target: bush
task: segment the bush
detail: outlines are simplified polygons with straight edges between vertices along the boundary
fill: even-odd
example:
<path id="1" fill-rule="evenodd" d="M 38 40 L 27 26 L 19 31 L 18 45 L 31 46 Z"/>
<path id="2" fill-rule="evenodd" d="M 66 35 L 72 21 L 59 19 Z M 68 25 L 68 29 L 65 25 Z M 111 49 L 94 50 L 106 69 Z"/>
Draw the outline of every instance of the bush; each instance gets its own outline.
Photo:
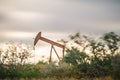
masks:
<path id="1" fill-rule="evenodd" d="M 117 54 L 111 57 L 113 58 L 111 58 L 113 70 L 112 71 L 112 76 L 114 80 L 119 80 L 120 78 L 120 54 L 119 53 Z"/>

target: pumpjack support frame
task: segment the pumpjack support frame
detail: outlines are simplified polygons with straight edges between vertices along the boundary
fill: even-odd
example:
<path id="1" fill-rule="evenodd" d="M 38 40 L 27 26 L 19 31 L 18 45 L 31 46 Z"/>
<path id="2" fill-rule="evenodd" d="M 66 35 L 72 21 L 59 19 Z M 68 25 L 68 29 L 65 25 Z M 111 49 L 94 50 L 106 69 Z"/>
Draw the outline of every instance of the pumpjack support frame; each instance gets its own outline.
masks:
<path id="1" fill-rule="evenodd" d="M 60 57 L 57 52 L 54 46 L 56 46 L 62 48 L 62 53 L 64 58 L 64 52 L 65 48 L 64 45 L 61 44 L 53 41 L 44 37 L 41 36 L 41 32 L 39 32 L 36 36 L 34 40 L 34 47 L 40 39 L 41 40 L 43 41 L 51 44 L 51 48 L 50 53 L 49 62 L 51 62 L 52 54 L 52 50 L 54 50 L 55 54 L 56 52 L 57 57 L 59 60 L 60 62 Z"/>

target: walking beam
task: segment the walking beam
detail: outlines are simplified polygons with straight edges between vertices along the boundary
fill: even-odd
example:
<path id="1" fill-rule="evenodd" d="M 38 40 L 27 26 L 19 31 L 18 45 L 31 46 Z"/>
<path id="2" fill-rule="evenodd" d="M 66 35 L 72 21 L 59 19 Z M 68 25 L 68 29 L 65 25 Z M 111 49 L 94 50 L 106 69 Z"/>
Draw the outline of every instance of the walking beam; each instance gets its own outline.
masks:
<path id="1" fill-rule="evenodd" d="M 62 48 L 63 58 L 64 56 L 64 52 L 65 48 L 64 45 L 61 44 L 53 41 L 44 37 L 41 36 L 41 32 L 39 32 L 36 37 L 34 41 L 34 47 L 36 45 L 39 40 L 41 40 L 45 42 L 50 43 L 52 46 L 51 46 L 54 50 L 59 60 L 60 60 L 60 58 L 57 53 L 54 47 L 53 46 L 56 46 Z M 50 50 L 50 57 L 52 53 Z"/>

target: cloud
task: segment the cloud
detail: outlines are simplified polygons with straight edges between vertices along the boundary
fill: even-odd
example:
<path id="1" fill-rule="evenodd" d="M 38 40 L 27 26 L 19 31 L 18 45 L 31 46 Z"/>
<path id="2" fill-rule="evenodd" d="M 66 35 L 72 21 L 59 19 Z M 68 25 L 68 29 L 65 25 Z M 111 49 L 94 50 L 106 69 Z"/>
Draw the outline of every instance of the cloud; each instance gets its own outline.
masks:
<path id="1" fill-rule="evenodd" d="M 12 1 L 6 0 L 8 1 L 1 0 L 0 5 L 0 28 L 3 32 L 3 30 L 8 31 L 20 31 L 33 32 L 44 31 L 63 32 L 73 32 L 77 31 L 86 32 L 101 32 L 106 30 L 110 31 L 112 30 L 117 31 L 115 30 L 120 30 L 120 15 L 119 17 L 120 9 L 120 2 L 116 0 L 115 1 L 109 0 L 95 0 L 97 1 L 89 0 L 50 0 L 52 1 L 46 0 L 19 0 L 21 1 L 11 0 Z"/>

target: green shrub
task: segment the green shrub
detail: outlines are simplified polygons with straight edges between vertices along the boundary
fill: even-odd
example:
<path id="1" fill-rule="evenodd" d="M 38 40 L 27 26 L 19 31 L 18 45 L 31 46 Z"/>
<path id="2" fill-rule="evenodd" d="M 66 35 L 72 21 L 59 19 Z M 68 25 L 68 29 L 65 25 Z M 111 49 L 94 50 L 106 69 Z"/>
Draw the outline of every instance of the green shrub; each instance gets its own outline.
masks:
<path id="1" fill-rule="evenodd" d="M 114 56 L 113 55 L 111 59 L 112 61 L 112 65 L 113 69 L 112 72 L 112 76 L 114 80 L 119 80 L 120 78 L 120 54 L 119 53 L 117 54 Z"/>

